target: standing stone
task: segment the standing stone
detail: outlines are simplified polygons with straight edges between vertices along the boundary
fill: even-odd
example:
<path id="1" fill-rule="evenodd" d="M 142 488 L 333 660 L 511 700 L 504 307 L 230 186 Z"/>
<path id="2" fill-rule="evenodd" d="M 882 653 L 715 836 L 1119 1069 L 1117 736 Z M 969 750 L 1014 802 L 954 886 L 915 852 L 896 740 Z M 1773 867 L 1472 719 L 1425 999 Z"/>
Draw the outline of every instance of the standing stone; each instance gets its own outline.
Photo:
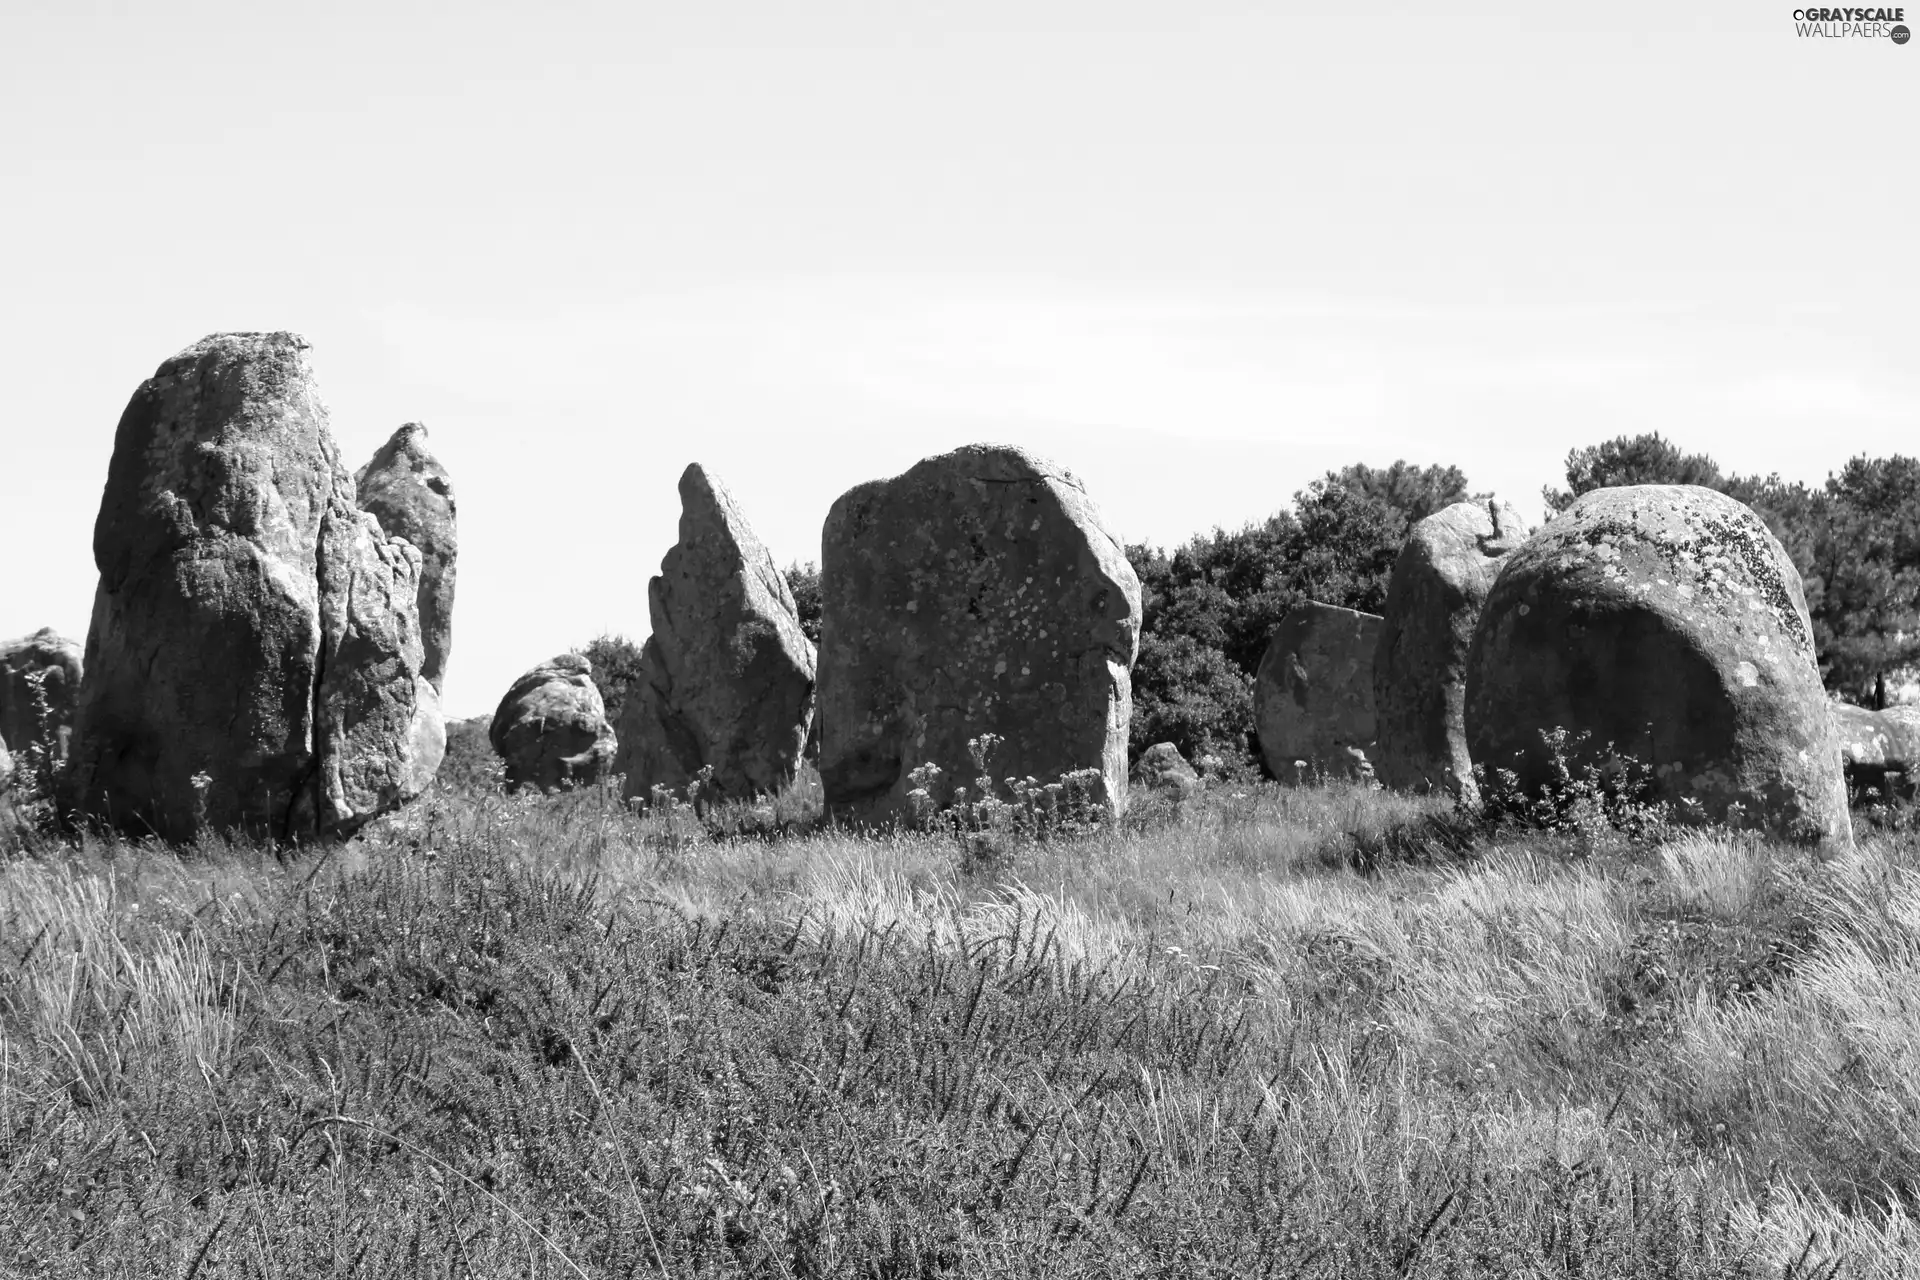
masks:
<path id="1" fill-rule="evenodd" d="M 1465 722 L 1472 759 L 1489 770 L 1511 769 L 1524 790 L 1537 793 L 1553 779 L 1554 760 L 1542 736 L 1563 729 L 1571 736 L 1561 752 L 1575 767 L 1631 759 L 1651 767 L 1656 796 L 1713 820 L 1763 826 L 1797 838 L 1851 841 L 1839 743 L 1815 661 L 1812 631 L 1798 573 L 1765 524 L 1745 505 L 1713 490 L 1684 485 L 1644 485 L 1592 490 L 1505 558 L 1485 606 L 1468 658 Z"/>
<path id="2" fill-rule="evenodd" d="M 457 549 L 455 497 L 446 470 L 427 449 L 427 429 L 419 423 L 404 424 L 354 476 L 359 508 L 373 515 L 386 535 L 405 539 L 421 553 L 422 565 L 418 594 L 418 611 L 425 658 L 422 673 L 440 692 L 451 644 Z"/>
<path id="3" fill-rule="evenodd" d="M 939 804 L 976 776 L 968 741 L 990 733 L 1004 739 L 987 762 L 992 775 L 1053 781 L 1074 770 L 1098 769 L 1103 799 L 1116 814 L 1125 810 L 1131 665 L 1136 655 L 1141 616 L 1139 585 L 1120 544 L 1105 527 L 1080 482 L 1065 470 L 1013 447 L 971 446 L 920 462 L 899 477 L 862 484 L 839 497 L 825 522 L 822 552 L 823 617 L 819 661 L 820 770 L 829 810 L 859 821 L 883 822 L 910 813 L 911 772 L 927 762 L 941 769 Z"/>
<path id="4" fill-rule="evenodd" d="M 682 507 L 677 544 L 669 550 L 648 589 L 652 634 L 643 649 L 642 674 L 622 708 L 615 772 L 624 773 L 626 796 L 648 796 L 657 785 L 681 792 L 703 767 L 710 767 L 716 796 L 742 798 L 778 791 L 793 780 L 807 741 L 814 700 L 815 650 L 803 634 L 788 584 L 724 487 L 692 463 L 678 481 Z"/>
<path id="5" fill-rule="evenodd" d="M 68 758 L 76 704 L 83 672 L 83 648 L 79 643 L 63 637 L 48 627 L 31 635 L 0 643 L 0 738 L 20 753 L 38 741 L 58 763 Z M 45 700 L 46 724 L 42 725 L 40 699 Z M 36 682 L 41 690 L 36 697 Z"/>
<path id="6" fill-rule="evenodd" d="M 1376 735 L 1373 672 L 1382 619 L 1375 615 L 1317 602 L 1307 602 L 1293 607 L 1272 632 L 1255 679 L 1255 718 L 1263 759 L 1271 775 L 1286 782 L 1319 775 L 1357 779 L 1373 777 L 1369 759 Z"/>
<path id="7" fill-rule="evenodd" d="M 609 773 L 617 748 L 614 732 L 607 722 L 603 699 L 592 678 L 592 663 L 582 655 L 569 653 L 540 664 L 517 679 L 500 702 L 488 730 L 489 741 L 504 762 L 508 790 L 531 786 L 547 793 L 598 781 Z"/>
<path id="8" fill-rule="evenodd" d="M 1464 722 L 1466 656 L 1478 618 L 1503 556 L 1524 542 L 1528 530 L 1514 508 L 1504 501 L 1456 503 L 1414 524 L 1392 570 L 1372 673 L 1378 734 L 1370 758 L 1379 781 L 1390 787 L 1422 791 L 1442 787 L 1470 803 L 1479 802 L 1467 749 Z"/>
<path id="9" fill-rule="evenodd" d="M 77 712 L 74 784 L 83 813 L 131 832 L 182 841 L 210 828 L 279 839 L 345 833 L 419 793 L 437 767 L 445 738 L 436 691 L 423 677 L 417 614 L 419 552 L 386 536 L 357 506 L 310 369 L 305 339 L 285 333 L 214 334 L 168 360 L 135 392 L 120 422 L 93 542 L 100 573 Z"/>

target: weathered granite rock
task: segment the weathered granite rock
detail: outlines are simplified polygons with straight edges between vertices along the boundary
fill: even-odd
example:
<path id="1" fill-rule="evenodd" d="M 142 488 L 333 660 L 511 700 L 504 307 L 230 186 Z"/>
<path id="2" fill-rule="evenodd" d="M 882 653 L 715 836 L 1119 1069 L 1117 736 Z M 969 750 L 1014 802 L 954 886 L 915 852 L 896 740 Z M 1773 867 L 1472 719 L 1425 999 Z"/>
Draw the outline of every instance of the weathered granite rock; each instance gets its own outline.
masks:
<path id="1" fill-rule="evenodd" d="M 1194 768 L 1185 759 L 1173 743 L 1163 742 L 1149 746 L 1134 764 L 1131 779 L 1132 785 L 1144 789 L 1150 794 L 1177 802 L 1191 799 L 1204 791 L 1204 782 Z"/>
<path id="2" fill-rule="evenodd" d="M 422 565 L 417 599 L 424 658 L 423 673 L 438 691 L 442 689 L 446 662 L 450 654 L 457 557 L 456 502 L 447 472 L 427 448 L 427 429 L 419 423 L 404 424 L 355 475 L 356 500 L 361 509 L 373 515 L 386 535 L 405 539 L 421 553 Z"/>
<path id="3" fill-rule="evenodd" d="M 1521 544 L 1529 533 L 1522 518 L 1507 502 L 1458 502 L 1414 524 L 1392 570 L 1372 672 L 1377 729 L 1374 748 L 1368 753 L 1378 780 L 1390 787 L 1423 791 L 1442 787 L 1470 803 L 1478 802 L 1465 736 L 1464 713 L 1466 658 L 1476 623 L 1503 556 Z"/>
<path id="4" fill-rule="evenodd" d="M 779 790 L 792 781 L 806 745 L 814 698 L 815 651 L 803 634 L 788 584 L 724 487 L 692 463 L 678 481 L 682 507 L 677 544 L 669 550 L 648 589 L 652 634 L 643 649 L 643 673 L 622 709 L 614 771 L 624 774 L 626 796 L 646 796 L 658 785 L 680 793 L 703 767 L 712 768 L 710 798 L 746 798 Z"/>
<path id="5" fill-rule="evenodd" d="M 320 764 L 318 829 L 346 831 L 419 795 L 431 784 L 445 753 L 445 727 L 436 686 L 428 679 L 417 611 L 423 572 L 422 553 L 406 540 L 388 536 L 371 513 L 351 509 L 331 511 L 322 528 L 319 565 L 322 632 L 322 677 L 316 693 L 316 744 Z"/>
<path id="6" fill-rule="evenodd" d="M 857 486 L 835 502 L 824 526 L 822 556 L 823 611 L 816 713 L 821 717 L 820 770 L 829 810 L 852 820 L 882 822 L 910 812 L 911 771 L 928 762 L 943 770 L 941 804 L 976 775 L 967 742 L 989 732 L 1004 740 L 988 763 L 993 775 L 1052 780 L 1077 769 L 1098 769 L 1111 809 L 1124 811 L 1132 662 L 1136 655 L 1141 614 L 1139 585 L 1118 540 L 1108 532 L 1078 479 L 1054 465 L 1012 447 L 972 446 L 922 461 L 898 477 Z"/>
<path id="7" fill-rule="evenodd" d="M 516 680 L 499 704 L 489 727 L 489 741 L 504 763 L 508 790 L 531 786 L 545 792 L 567 789 L 599 780 L 610 772 L 617 748 L 615 734 L 606 721 L 603 698 L 593 680 L 591 661 L 579 654 L 563 654 L 533 668 Z"/>
<path id="8" fill-rule="evenodd" d="M 1372 778 L 1369 756 L 1377 735 L 1372 673 L 1382 620 L 1380 616 L 1317 602 L 1307 602 L 1294 607 L 1273 629 L 1255 679 L 1255 718 L 1263 759 L 1270 773 L 1284 782 L 1315 776 Z"/>
<path id="9" fill-rule="evenodd" d="M 82 811 L 132 832 L 181 841 L 209 828 L 282 839 L 346 833 L 419 792 L 437 764 L 444 738 L 436 692 L 423 677 L 417 614 L 419 552 L 384 535 L 357 507 L 309 367 L 306 340 L 286 332 L 212 335 L 168 360 L 135 392 L 120 422 L 93 542 L 100 573 L 77 712 L 74 780 Z"/>
<path id="10" fill-rule="evenodd" d="M 18 752 L 45 736 L 43 744 L 57 762 L 68 757 L 76 703 L 83 672 L 83 648 L 79 643 L 63 637 L 48 627 L 28 636 L 0 643 L 0 736 Z M 42 725 L 39 698 L 44 698 L 47 721 Z M 36 676 L 41 696 L 35 696 Z"/>
<path id="11" fill-rule="evenodd" d="M 1912 795 L 1915 785 L 1914 770 L 1920 767 L 1920 706 L 1902 705 L 1878 711 L 1846 703 L 1830 704 L 1841 749 L 1843 771 L 1851 793 L 1859 795 L 1871 790 L 1883 797 L 1893 794 Z"/>
<path id="12" fill-rule="evenodd" d="M 1692 486 L 1646 485 L 1592 490 L 1505 558 L 1487 601 L 1468 656 L 1465 720 L 1471 759 L 1488 769 L 1510 769 L 1529 793 L 1545 787 L 1553 776 L 1552 755 L 1542 736 L 1563 728 L 1571 737 L 1563 752 L 1576 762 L 1634 759 L 1651 768 L 1656 795 L 1714 820 L 1764 826 L 1796 838 L 1851 841 L 1838 737 L 1815 662 L 1812 632 L 1797 571 L 1763 522 L 1745 505 L 1713 490 Z"/>

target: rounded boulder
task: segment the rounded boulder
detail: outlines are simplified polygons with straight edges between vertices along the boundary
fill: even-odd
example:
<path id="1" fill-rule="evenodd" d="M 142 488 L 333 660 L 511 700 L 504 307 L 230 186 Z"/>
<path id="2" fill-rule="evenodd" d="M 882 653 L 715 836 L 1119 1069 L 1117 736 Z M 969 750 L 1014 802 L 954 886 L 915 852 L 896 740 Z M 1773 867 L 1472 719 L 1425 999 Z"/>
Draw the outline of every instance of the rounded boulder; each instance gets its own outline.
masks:
<path id="1" fill-rule="evenodd" d="M 1549 789 L 1560 769 L 1643 767 L 1654 798 L 1674 804 L 1681 813 L 1816 841 L 1851 841 L 1839 744 L 1815 660 L 1812 630 L 1798 574 L 1783 548 L 1752 509 L 1716 491 L 1696 486 L 1647 485 L 1593 489 L 1505 558 L 1475 631 L 1467 662 L 1465 726 L 1473 762 L 1497 778 L 1503 770 L 1528 795 Z"/>
<path id="2" fill-rule="evenodd" d="M 604 701 L 592 678 L 592 662 L 580 654 L 564 654 L 534 667 L 516 680 L 501 701 L 489 726 L 489 741 L 503 761 L 509 790 L 530 786 L 547 793 L 599 780 L 610 771 L 618 744 L 606 718 Z"/>

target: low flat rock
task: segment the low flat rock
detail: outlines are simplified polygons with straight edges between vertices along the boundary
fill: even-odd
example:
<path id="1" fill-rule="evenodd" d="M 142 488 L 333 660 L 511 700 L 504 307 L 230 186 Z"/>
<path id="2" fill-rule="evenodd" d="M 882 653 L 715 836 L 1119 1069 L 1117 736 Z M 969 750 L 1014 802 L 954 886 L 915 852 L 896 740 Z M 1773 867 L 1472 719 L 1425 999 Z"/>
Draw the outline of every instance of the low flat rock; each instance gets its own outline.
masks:
<path id="1" fill-rule="evenodd" d="M 1476 630 L 1468 660 L 1465 722 L 1474 764 L 1511 771 L 1524 792 L 1537 793 L 1550 786 L 1557 767 L 1545 737 L 1563 729 L 1569 737 L 1559 753 L 1576 766 L 1632 759 L 1652 770 L 1655 797 L 1674 803 L 1677 811 L 1814 841 L 1852 841 L 1839 741 L 1815 660 L 1813 634 L 1798 574 L 1784 550 L 1755 512 L 1728 496 L 1697 486 L 1647 485 L 1591 490 L 1504 559 Z"/>
<path id="2" fill-rule="evenodd" d="M 1286 782 L 1314 776 L 1371 778 L 1369 755 L 1377 735 L 1372 672 L 1383 619 L 1376 615 L 1316 602 L 1296 605 L 1273 629 L 1255 679 L 1255 718 L 1263 759 L 1271 775 Z"/>
<path id="3" fill-rule="evenodd" d="M 1388 787 L 1419 791 L 1443 789 L 1472 803 L 1477 801 L 1464 724 L 1466 661 L 1475 627 L 1503 557 L 1524 542 L 1529 531 L 1513 506 L 1499 501 L 1458 502 L 1414 524 L 1392 570 L 1374 661 L 1373 678 L 1377 736 L 1369 756 L 1377 778 Z"/>
<path id="4" fill-rule="evenodd" d="M 25 751 L 30 744 L 40 740 L 56 761 L 64 761 L 68 755 L 75 710 L 84 668 L 82 644 L 62 636 L 49 627 L 28 636 L 0 643 L 0 737 L 16 751 Z"/>
<path id="5" fill-rule="evenodd" d="M 940 805 L 977 774 L 967 743 L 989 732 L 1004 740 L 987 764 L 994 778 L 1032 776 L 1044 784 L 1081 769 L 1097 769 L 1104 804 L 1125 811 L 1131 678 L 1141 619 L 1140 586 L 1119 542 L 1107 529 L 1078 479 L 1051 463 L 1012 447 L 976 445 L 924 460 L 900 476 L 859 485 L 835 501 L 823 530 L 821 632 L 817 713 L 821 718 L 819 765 L 829 811 L 854 821 L 885 822 L 911 813 L 912 771 L 929 762 L 942 771 Z"/>
<path id="6" fill-rule="evenodd" d="M 682 794 L 701 769 L 710 769 L 711 798 L 747 798 L 779 791 L 793 781 L 808 739 L 814 704 L 815 650 L 802 632 L 789 585 L 725 488 L 694 463 L 680 477 L 679 541 L 667 552 L 648 589 L 652 633 L 642 651 L 642 675 L 622 707 L 615 772 L 623 774 L 625 795 L 645 797 L 658 786 Z"/>
<path id="7" fill-rule="evenodd" d="M 361 509 L 373 515 L 386 535 L 406 540 L 421 553 L 421 568 L 416 602 L 424 657 L 422 672 L 438 692 L 442 690 L 446 664 L 450 654 L 458 551 L 455 496 L 447 471 L 428 449 L 428 430 L 417 422 L 401 426 L 355 476 L 356 500 Z"/>
<path id="8" fill-rule="evenodd" d="M 580 654 L 564 654 L 538 665 L 518 678 L 503 697 L 489 726 L 489 741 L 504 763 L 509 791 L 531 786 L 547 793 L 598 781 L 610 772 L 617 748 L 615 734 L 607 722 L 603 700 L 592 678 L 592 663 Z"/>

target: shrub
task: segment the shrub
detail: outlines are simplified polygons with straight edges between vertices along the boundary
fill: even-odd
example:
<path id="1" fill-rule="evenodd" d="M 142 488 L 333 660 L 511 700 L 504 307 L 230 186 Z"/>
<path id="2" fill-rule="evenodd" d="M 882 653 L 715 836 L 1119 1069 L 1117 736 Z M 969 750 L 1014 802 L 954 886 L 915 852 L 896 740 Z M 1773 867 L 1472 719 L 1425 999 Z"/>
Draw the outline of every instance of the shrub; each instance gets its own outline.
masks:
<path id="1" fill-rule="evenodd" d="M 607 633 L 596 638 L 579 651 L 592 663 L 592 678 L 605 704 L 609 724 L 618 725 L 628 690 L 640 681 L 643 675 L 642 647 L 623 635 Z"/>
<path id="2" fill-rule="evenodd" d="M 810 561 L 803 564 L 796 561 L 785 570 L 785 577 L 794 601 L 801 629 L 809 641 L 817 646 L 820 641 L 820 623 L 822 612 L 822 600 L 818 565 Z"/>

